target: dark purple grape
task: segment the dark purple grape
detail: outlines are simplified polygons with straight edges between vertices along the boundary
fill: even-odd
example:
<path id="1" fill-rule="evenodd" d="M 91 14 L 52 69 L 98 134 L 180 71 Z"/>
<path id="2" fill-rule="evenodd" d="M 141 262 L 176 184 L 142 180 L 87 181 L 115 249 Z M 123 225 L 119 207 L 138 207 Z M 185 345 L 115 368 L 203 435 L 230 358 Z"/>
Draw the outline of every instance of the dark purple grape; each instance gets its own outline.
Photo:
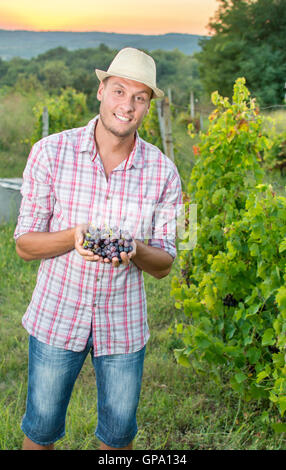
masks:
<path id="1" fill-rule="evenodd" d="M 125 230 L 121 230 L 117 227 L 112 227 L 110 231 L 108 228 L 101 229 L 94 226 L 89 226 L 89 229 L 85 235 L 85 240 L 83 246 L 84 249 L 89 249 L 95 254 L 100 256 L 104 258 L 108 258 L 111 262 L 114 257 L 118 258 L 120 263 L 122 263 L 122 260 L 119 253 L 124 252 L 128 253 L 133 249 L 130 243 L 132 239 L 129 232 Z"/>

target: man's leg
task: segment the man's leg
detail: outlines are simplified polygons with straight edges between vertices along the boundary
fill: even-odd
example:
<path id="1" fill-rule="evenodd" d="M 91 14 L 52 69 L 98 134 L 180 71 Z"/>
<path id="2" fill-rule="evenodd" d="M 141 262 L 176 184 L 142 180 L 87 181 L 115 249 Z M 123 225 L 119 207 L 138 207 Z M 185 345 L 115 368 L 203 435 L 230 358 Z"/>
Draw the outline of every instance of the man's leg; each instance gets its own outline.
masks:
<path id="1" fill-rule="evenodd" d="M 46 446 L 42 446 L 37 444 L 32 441 L 26 436 L 25 436 L 23 444 L 23 450 L 54 450 L 54 444 L 53 444 Z M 103 443 L 100 444 L 100 450 L 132 450 L 132 442 L 127 446 L 122 448 L 118 448 L 110 447 Z"/>
<path id="2" fill-rule="evenodd" d="M 24 438 L 22 450 L 54 450 L 54 444 L 49 444 L 51 445 L 44 446 L 37 444 L 32 441 L 26 436 Z"/>
<path id="3" fill-rule="evenodd" d="M 136 414 L 139 401 L 143 371 L 145 351 L 145 347 L 136 353 L 124 354 L 117 354 L 95 357 L 92 358 L 96 374 L 96 380 L 98 395 L 98 425 L 95 434 L 101 442 L 100 450 L 132 450 L 132 442 L 137 432 Z"/>
<path id="4" fill-rule="evenodd" d="M 54 441 L 55 442 L 65 435 L 65 419 L 67 408 L 75 381 L 79 373 L 90 348 L 90 344 L 83 352 L 79 353 L 50 346 L 39 341 L 35 338 L 31 336 L 29 342 L 29 369 L 28 390 L 26 412 L 23 418 L 21 428 L 25 435 L 23 445 L 23 449 L 28 450 L 52 450 Z"/>
<path id="5" fill-rule="evenodd" d="M 125 447 L 119 448 L 112 447 L 108 446 L 102 442 L 101 442 L 100 446 L 100 450 L 131 450 L 133 449 L 133 445 L 132 442 Z"/>

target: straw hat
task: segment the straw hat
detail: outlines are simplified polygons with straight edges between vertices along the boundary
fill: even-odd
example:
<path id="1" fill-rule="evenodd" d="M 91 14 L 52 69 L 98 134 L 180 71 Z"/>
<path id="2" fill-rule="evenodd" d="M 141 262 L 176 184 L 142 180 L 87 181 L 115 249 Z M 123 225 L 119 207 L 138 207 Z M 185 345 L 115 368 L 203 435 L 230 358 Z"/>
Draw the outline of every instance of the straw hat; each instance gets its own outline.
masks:
<path id="1" fill-rule="evenodd" d="M 128 47 L 120 50 L 111 63 L 107 71 L 106 72 L 98 69 L 95 70 L 96 74 L 100 81 L 102 81 L 106 78 L 112 76 L 116 76 L 136 81 L 144 84 L 153 90 L 152 98 L 160 98 L 164 96 L 164 92 L 156 87 L 156 66 L 152 57 L 137 49 Z"/>

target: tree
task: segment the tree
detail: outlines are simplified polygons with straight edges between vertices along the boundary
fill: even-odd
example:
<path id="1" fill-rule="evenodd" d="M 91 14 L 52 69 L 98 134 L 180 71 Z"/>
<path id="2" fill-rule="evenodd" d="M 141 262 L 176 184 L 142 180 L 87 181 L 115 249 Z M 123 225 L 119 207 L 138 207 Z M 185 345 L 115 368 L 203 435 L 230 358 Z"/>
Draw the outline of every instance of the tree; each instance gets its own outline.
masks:
<path id="1" fill-rule="evenodd" d="M 284 98 L 284 88 L 286 73 L 286 52 L 285 45 L 286 23 L 286 0 L 219 0 L 220 4 L 214 18 L 210 20 L 209 27 L 214 34 L 210 39 L 201 40 L 202 51 L 196 55 L 199 62 L 199 68 L 201 79 L 205 89 L 209 93 L 215 90 L 226 96 L 231 97 L 232 83 L 240 76 L 245 76 L 247 86 L 260 104 L 265 106 L 282 103 Z"/>
<path id="2" fill-rule="evenodd" d="M 172 92 L 172 100 L 177 104 L 184 107 L 189 101 L 190 95 L 190 91 L 193 90 L 197 98 L 201 98 L 203 92 L 199 77 L 198 62 L 193 56 L 187 56 L 177 49 L 176 49 L 172 51 L 155 50 L 151 52 L 151 54 L 155 60 L 157 65 L 157 80 L 160 87 L 167 92 L 168 88 L 171 88 Z"/>
<path id="3" fill-rule="evenodd" d="M 69 71 L 66 65 L 62 61 L 58 60 L 47 61 L 40 73 L 40 79 L 48 90 L 55 91 L 68 86 L 71 84 L 71 80 Z"/>

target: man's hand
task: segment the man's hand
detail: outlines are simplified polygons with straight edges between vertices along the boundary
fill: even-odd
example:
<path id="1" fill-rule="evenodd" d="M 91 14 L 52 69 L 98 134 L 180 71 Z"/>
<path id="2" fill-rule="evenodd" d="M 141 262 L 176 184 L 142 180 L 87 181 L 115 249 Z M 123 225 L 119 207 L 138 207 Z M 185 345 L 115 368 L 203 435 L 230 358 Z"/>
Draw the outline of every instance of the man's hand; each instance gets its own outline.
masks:
<path id="1" fill-rule="evenodd" d="M 133 240 L 131 244 L 133 249 L 132 250 L 132 251 L 127 254 L 126 252 L 121 252 L 120 255 L 122 260 L 122 264 L 126 265 L 127 266 L 129 265 L 130 261 L 136 254 L 137 245 L 135 240 Z M 115 256 L 112 260 L 112 264 L 114 267 L 118 267 L 119 265 L 119 259 L 116 257 Z M 105 258 L 106 262 L 111 262 L 106 258 Z"/>
<path id="2" fill-rule="evenodd" d="M 87 261 L 98 261 L 102 262 L 103 258 L 98 255 L 95 255 L 91 250 L 85 249 L 83 247 L 84 240 L 86 232 L 88 231 L 89 225 L 87 224 L 82 224 L 78 226 L 77 225 L 75 232 L 75 248 L 80 255 Z"/>
<path id="3" fill-rule="evenodd" d="M 94 253 L 90 250 L 82 248 L 83 246 L 85 235 L 88 230 L 89 224 L 82 224 L 77 226 L 75 232 L 75 248 L 81 256 L 83 256 L 86 261 L 96 261 L 108 263 L 112 263 L 113 267 L 118 267 L 120 263 L 118 258 L 114 257 L 111 262 L 108 258 L 104 258 Z M 133 239 L 132 244 L 133 250 L 127 254 L 126 252 L 121 252 L 120 255 L 122 260 L 122 264 L 129 265 L 130 261 L 136 254 L 136 243 Z"/>

